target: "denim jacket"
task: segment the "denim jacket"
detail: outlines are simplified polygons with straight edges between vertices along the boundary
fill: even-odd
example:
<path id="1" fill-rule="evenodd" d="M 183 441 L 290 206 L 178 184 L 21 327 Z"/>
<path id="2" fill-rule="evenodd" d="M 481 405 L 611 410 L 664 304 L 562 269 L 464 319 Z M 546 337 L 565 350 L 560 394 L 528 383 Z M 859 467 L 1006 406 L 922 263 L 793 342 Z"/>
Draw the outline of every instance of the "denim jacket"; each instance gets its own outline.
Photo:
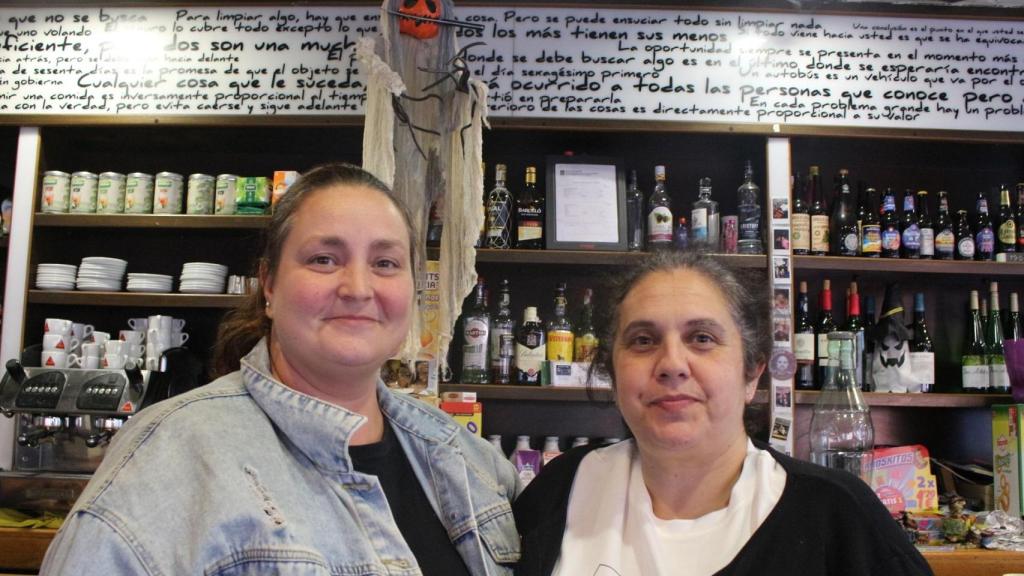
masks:
<path id="1" fill-rule="evenodd" d="M 372 575 L 420 575 L 420 570 L 392 517 L 377 477 L 353 471 L 347 443 L 366 418 L 289 388 L 270 376 L 267 346 L 263 340 L 242 360 L 242 368 L 205 386 L 142 410 L 117 434 L 101 464 L 46 554 L 41 574 L 142 574 L 172 576 L 189 574 Z M 418 400 L 395 394 L 378 382 L 378 400 L 438 516 L 470 572 L 475 575 L 509 575 L 521 552 L 510 505 L 518 486 L 513 467 L 499 452 L 439 411 Z"/>

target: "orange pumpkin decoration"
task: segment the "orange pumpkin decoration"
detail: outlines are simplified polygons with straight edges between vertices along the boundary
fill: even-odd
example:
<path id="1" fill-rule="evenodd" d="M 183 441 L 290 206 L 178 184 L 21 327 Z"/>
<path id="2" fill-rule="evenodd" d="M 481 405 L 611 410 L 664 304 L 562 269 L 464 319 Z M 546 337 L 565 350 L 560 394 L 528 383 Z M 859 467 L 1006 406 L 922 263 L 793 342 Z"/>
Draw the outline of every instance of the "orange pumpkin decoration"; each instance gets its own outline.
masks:
<path id="1" fill-rule="evenodd" d="M 400 33 L 424 40 L 436 37 L 439 33 L 439 24 L 432 22 L 400 17 L 399 28 Z M 441 17 L 441 8 L 439 0 L 403 0 L 402 5 L 399 9 L 399 13 L 420 17 L 436 19 Z"/>

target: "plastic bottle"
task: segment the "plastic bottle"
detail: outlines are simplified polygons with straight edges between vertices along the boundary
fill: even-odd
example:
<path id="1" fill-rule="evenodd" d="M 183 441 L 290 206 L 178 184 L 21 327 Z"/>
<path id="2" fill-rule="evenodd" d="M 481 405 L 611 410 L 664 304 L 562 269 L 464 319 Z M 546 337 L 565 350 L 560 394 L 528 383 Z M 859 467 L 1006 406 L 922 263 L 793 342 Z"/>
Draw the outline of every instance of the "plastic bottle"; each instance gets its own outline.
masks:
<path id="1" fill-rule="evenodd" d="M 874 435 L 870 411 L 855 380 L 854 369 L 854 335 L 850 332 L 833 332 L 828 335 L 830 344 L 838 341 L 839 347 L 830 346 L 830 352 L 836 356 L 829 359 L 839 367 L 832 371 L 822 390 L 813 412 L 809 433 L 811 460 L 817 464 L 832 468 L 845 470 L 859 477 L 870 485 L 873 466 Z"/>
<path id="2" fill-rule="evenodd" d="M 526 435 L 521 435 L 517 437 L 517 443 L 515 448 L 510 456 L 510 461 L 516 469 L 518 475 L 524 487 L 536 476 L 540 469 L 541 463 L 541 453 L 530 448 L 530 437 Z"/>
<path id="3" fill-rule="evenodd" d="M 562 453 L 559 446 L 559 440 L 557 436 L 546 436 L 542 454 L 542 466 L 546 466 L 551 461 Z"/>

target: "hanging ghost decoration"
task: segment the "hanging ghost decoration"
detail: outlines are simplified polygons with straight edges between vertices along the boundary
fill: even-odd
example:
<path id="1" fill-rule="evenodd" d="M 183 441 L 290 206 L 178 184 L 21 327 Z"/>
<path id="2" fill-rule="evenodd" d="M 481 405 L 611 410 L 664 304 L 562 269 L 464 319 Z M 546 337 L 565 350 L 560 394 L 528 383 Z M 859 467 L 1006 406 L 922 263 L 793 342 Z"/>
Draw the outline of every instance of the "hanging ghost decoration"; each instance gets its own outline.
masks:
<path id="1" fill-rule="evenodd" d="M 909 332 L 903 321 L 904 309 L 901 302 L 898 283 L 887 284 L 882 307 L 882 312 L 872 334 L 874 350 L 871 356 L 871 368 L 875 392 L 921 392 L 921 384 L 912 372 L 909 349 Z"/>
<path id="2" fill-rule="evenodd" d="M 468 50 L 481 43 L 458 47 L 455 34 L 456 27 L 480 27 L 455 20 L 452 0 L 384 0 L 381 7 L 380 36 L 359 38 L 355 51 L 367 79 L 363 149 L 363 167 L 389 185 L 408 207 L 414 220 L 418 254 L 423 255 L 430 207 L 436 206 L 443 218 L 436 292 L 439 296 L 435 314 L 438 333 L 430 339 L 432 350 L 421 349 L 422 304 L 399 357 L 407 361 L 414 358 L 438 360 L 442 370 L 462 303 L 476 282 L 474 245 L 483 223 L 482 127 L 486 124 L 487 85 L 472 78 L 465 57 Z M 417 270 L 418 284 L 422 290 L 422 277 Z"/>
<path id="3" fill-rule="evenodd" d="M 434 38 L 440 33 L 440 24 L 436 21 L 442 17 L 441 5 L 439 1 L 433 0 L 404 0 L 397 11 L 404 16 L 399 19 L 399 33 L 423 40 Z"/>

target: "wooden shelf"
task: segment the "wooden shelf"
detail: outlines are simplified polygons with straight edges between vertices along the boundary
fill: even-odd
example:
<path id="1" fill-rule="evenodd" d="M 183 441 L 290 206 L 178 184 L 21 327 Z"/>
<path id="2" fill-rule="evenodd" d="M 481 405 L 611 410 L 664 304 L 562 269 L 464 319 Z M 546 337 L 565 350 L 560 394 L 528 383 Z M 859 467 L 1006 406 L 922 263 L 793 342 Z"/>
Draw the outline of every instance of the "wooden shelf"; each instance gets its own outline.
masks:
<path id="1" fill-rule="evenodd" d="M 909 407 L 928 408 L 983 408 L 998 404 L 1007 404 L 1013 402 L 1011 394 L 961 394 L 939 393 L 863 393 L 866 401 L 871 406 Z M 814 405 L 822 393 L 815 391 L 796 391 L 795 398 L 796 405 Z"/>
<path id="2" fill-rule="evenodd" d="M 594 398 L 589 397 L 587 388 L 573 387 L 527 386 L 505 385 L 477 385 L 454 383 L 448 383 L 439 385 L 440 393 L 456 391 L 476 392 L 478 400 L 510 400 L 533 401 L 572 402 L 596 402 L 609 403 L 613 401 L 611 389 L 594 389 L 591 393 Z"/>
<path id="3" fill-rule="evenodd" d="M 1024 263 L 1012 262 L 978 261 L 966 261 L 872 258 L 829 256 L 793 256 L 793 269 L 798 273 L 809 270 L 820 270 L 840 273 L 859 272 L 910 274 L 917 274 L 993 276 L 1024 276 Z"/>
<path id="4" fill-rule="evenodd" d="M 644 252 L 582 251 L 564 250 L 553 250 L 497 249 L 477 248 L 477 263 L 525 264 L 554 264 L 558 265 L 573 264 L 619 266 L 631 264 L 641 260 L 648 254 Z M 767 265 L 767 255 L 723 255 L 715 256 L 732 265 L 740 268 L 765 269 Z M 427 257 L 435 260 L 440 252 L 437 248 L 427 248 Z"/>
<path id="5" fill-rule="evenodd" d="M 218 294 L 142 293 L 118 292 L 55 291 L 29 290 L 28 303 L 39 304 L 89 306 L 148 307 L 195 308 L 232 308 L 244 302 L 246 296 L 240 295 Z"/>
<path id="6" fill-rule="evenodd" d="M 75 227 L 181 229 L 195 228 L 254 229 L 263 229 L 269 221 L 270 216 L 172 215 L 140 214 L 67 214 L 35 213 L 33 225 L 41 227 Z"/>

